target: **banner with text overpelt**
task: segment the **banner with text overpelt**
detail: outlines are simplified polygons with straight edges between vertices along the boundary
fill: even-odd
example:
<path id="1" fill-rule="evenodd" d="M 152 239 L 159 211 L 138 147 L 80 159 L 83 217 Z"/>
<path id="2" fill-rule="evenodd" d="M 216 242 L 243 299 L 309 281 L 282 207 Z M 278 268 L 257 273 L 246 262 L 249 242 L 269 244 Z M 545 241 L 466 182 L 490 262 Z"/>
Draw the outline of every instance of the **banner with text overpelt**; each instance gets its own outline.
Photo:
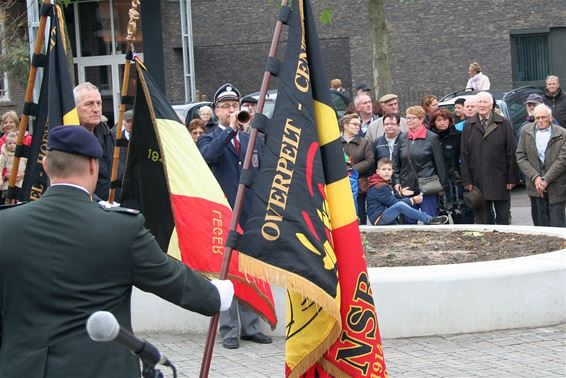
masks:
<path id="1" fill-rule="evenodd" d="M 257 178 L 250 216 L 239 244 L 241 269 L 288 288 L 286 335 L 286 376 L 321 376 L 321 369 L 335 377 L 386 377 L 386 371 L 376 314 L 365 262 L 360 234 L 342 148 L 336 114 L 333 108 L 329 90 L 329 82 L 324 65 L 310 3 L 305 0 L 294 0 L 289 21 L 289 37 L 285 60 L 280 68 L 278 94 L 273 116 L 266 131 L 266 147 L 261 170 Z"/>

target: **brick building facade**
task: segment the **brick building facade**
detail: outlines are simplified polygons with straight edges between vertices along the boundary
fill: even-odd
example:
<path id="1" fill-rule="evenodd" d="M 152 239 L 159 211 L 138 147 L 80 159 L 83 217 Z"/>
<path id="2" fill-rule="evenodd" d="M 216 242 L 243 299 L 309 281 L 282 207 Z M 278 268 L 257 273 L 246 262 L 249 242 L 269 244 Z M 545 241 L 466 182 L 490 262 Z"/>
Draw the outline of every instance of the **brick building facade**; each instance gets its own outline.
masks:
<path id="1" fill-rule="evenodd" d="M 482 65 L 484 72 L 490 77 L 493 89 L 509 89 L 518 83 L 513 72 L 513 35 L 522 29 L 525 34 L 547 35 L 553 27 L 564 33 L 557 41 L 566 43 L 566 8 L 563 0 L 540 0 L 534 4 L 522 1 L 488 0 L 477 2 L 454 0 L 383 0 L 390 41 L 390 64 L 393 82 L 393 91 L 401 95 L 402 106 L 413 104 L 424 94 L 440 95 L 463 88 L 467 80 L 467 69 L 470 62 L 476 60 Z M 259 91 L 276 19 L 278 1 L 262 0 L 252 2 L 245 0 L 191 0 L 196 89 L 210 99 L 218 85 L 230 81 L 245 93 Z M 373 86 L 372 63 L 373 56 L 372 39 L 366 0 L 345 1 L 331 0 L 314 0 L 313 5 L 315 16 L 319 16 L 323 8 L 330 7 L 334 10 L 333 24 L 317 26 L 329 76 L 341 78 L 345 88 L 351 88 L 363 82 Z M 148 62 L 155 56 L 162 60 L 162 65 L 153 67 L 163 78 L 164 90 L 173 103 L 182 103 L 185 99 L 180 7 L 179 0 L 161 0 L 159 4 L 151 3 L 152 11 L 141 15 L 145 25 L 159 21 L 160 39 L 149 38 L 147 33 L 152 33 L 144 26 L 144 59 Z M 566 49 L 549 41 L 549 59 L 556 63 L 546 71 L 566 78 Z M 12 97 L 16 109 L 22 110 L 18 100 L 24 96 L 14 84 Z M 283 56 L 286 44 L 285 27 L 279 48 L 279 57 Z M 542 84 L 540 77 L 528 84 Z M 278 84 L 274 78 L 271 84 L 272 89 Z"/>
<path id="2" fill-rule="evenodd" d="M 468 78 L 467 71 L 470 62 L 478 60 L 491 80 L 492 88 L 503 90 L 513 88 L 511 33 L 522 29 L 527 34 L 549 28 L 566 26 L 566 9 L 562 0 L 543 0 L 533 4 L 520 1 L 489 0 L 477 2 L 454 0 L 435 1 L 415 0 L 385 0 L 385 12 L 390 41 L 390 64 L 393 81 L 393 91 L 405 97 L 403 104 L 416 103 L 423 94 L 441 95 L 464 88 Z M 247 0 L 192 0 L 194 44 L 197 88 L 210 97 L 217 85 L 230 80 L 246 93 L 259 90 L 275 23 L 276 8 L 271 1 L 258 1 L 251 9 Z M 333 24 L 319 25 L 318 30 L 329 76 L 341 78 L 346 89 L 364 82 L 373 87 L 371 30 L 367 13 L 367 0 L 347 1 L 327 0 L 312 2 L 316 17 L 327 6 L 334 9 Z M 566 62 L 566 47 L 553 49 L 555 60 Z M 548 71 L 566 77 L 566 63 L 561 68 Z M 280 55 L 284 52 L 286 37 L 283 33 Z M 176 2 L 168 2 L 167 6 L 176 7 Z M 541 80 L 531 84 L 543 85 Z"/>

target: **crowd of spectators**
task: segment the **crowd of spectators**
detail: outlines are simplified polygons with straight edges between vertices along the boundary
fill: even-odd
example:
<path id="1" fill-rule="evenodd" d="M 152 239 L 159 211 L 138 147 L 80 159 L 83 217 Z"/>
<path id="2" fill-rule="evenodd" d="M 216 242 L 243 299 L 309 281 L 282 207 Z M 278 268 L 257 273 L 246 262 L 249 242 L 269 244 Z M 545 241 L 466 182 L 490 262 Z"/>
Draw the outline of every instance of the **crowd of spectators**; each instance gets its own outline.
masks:
<path id="1" fill-rule="evenodd" d="M 510 224 L 511 190 L 518 184 L 525 185 L 530 199 L 533 224 L 543 226 L 566 227 L 565 213 L 566 193 L 566 98 L 561 89 L 559 77 L 553 75 L 547 76 L 545 95 L 532 94 L 525 100 L 526 120 L 515 131 L 508 120 L 502 115 L 489 91 L 490 83 L 477 62 L 472 62 L 468 71 L 470 78 L 465 87 L 475 93 L 456 99 L 452 113 L 448 108 L 440 107 L 438 100 L 433 94 L 422 97 L 419 105 L 410 106 L 402 113 L 399 108 L 399 95 L 391 93 L 380 96 L 378 107 L 372 105 L 371 93 L 366 86 L 354 90 L 353 102 L 340 122 L 342 142 L 351 174 L 358 178 L 357 210 L 360 224 L 373 224 L 410 223 L 439 224 L 444 220 L 438 216 L 448 216 L 453 223 L 471 224 Z M 406 210 L 408 206 L 421 213 L 416 214 Z M 369 144 L 369 149 L 363 143 L 364 138 Z M 391 176 L 387 173 L 391 165 Z"/>
<path id="2" fill-rule="evenodd" d="M 370 224 L 383 224 L 379 214 L 370 214 L 368 209 L 384 209 L 373 202 L 376 196 L 368 196 L 368 192 L 379 182 L 381 191 L 390 187 L 392 195 L 404 204 L 424 213 L 431 218 L 447 215 L 453 223 L 510 224 L 510 191 L 518 184 L 525 184 L 531 203 L 532 217 L 534 225 L 566 227 L 564 212 L 566 197 L 566 97 L 561 90 L 559 77 L 552 75 L 547 76 L 545 94 L 530 94 L 525 102 L 526 120 L 515 130 L 497 108 L 489 92 L 490 82 L 477 62 L 472 62 L 468 68 L 469 79 L 465 87 L 477 93 L 456 99 L 452 111 L 439 105 L 438 98 L 433 95 L 423 96 L 419 105 L 411 105 L 401 113 L 399 95 L 392 93 L 384 94 L 377 100 L 372 99 L 371 90 L 365 83 L 357 86 L 353 92 L 352 101 L 339 123 L 346 162 L 351 175 L 356 181 L 354 195 L 360 224 L 366 224 L 369 216 Z M 16 112 L 8 111 L 0 118 L 0 203 L 4 202 L 14 156 L 19 120 Z M 211 107 L 203 106 L 187 127 L 196 144 L 200 137 L 213 131 L 218 126 Z M 79 111 L 87 93 L 99 93 L 95 87 L 88 83 L 77 87 L 75 95 Z M 244 97 L 240 101 L 240 109 L 254 114 L 257 99 Z M 386 179 L 380 175 L 378 161 L 390 161 L 392 174 Z M 394 223 L 415 223 L 425 218 L 411 216 L 404 213 L 394 219 Z M 132 113 L 124 118 L 123 132 L 127 140 L 131 131 Z M 21 159 L 15 185 L 21 187 L 26 161 Z M 331 89 L 346 93 L 339 78 L 330 82 Z M 23 143 L 30 146 L 32 137 L 26 133 Z M 241 130 L 248 133 L 251 117 Z M 96 126 L 101 122 L 98 118 L 92 125 Z"/>

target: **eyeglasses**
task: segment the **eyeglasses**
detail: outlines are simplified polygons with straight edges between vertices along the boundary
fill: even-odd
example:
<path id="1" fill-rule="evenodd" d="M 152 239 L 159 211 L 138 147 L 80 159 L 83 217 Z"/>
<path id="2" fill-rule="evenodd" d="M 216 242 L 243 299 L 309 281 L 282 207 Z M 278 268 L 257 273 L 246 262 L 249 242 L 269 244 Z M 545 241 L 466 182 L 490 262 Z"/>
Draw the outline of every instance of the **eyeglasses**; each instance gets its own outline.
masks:
<path id="1" fill-rule="evenodd" d="M 238 110 L 240 107 L 240 105 L 236 102 L 237 103 L 228 104 L 224 104 L 216 106 L 217 108 L 221 109 L 226 110 L 231 108 L 232 109 Z"/>
<path id="2" fill-rule="evenodd" d="M 348 124 L 355 126 L 361 126 L 361 123 L 357 122 L 349 122 Z"/>
<path id="3" fill-rule="evenodd" d="M 406 119 L 407 121 L 412 120 L 418 119 L 420 117 L 412 116 L 406 116 Z"/>
<path id="4" fill-rule="evenodd" d="M 543 120 L 548 118 L 549 117 L 551 116 L 540 116 L 538 117 L 534 117 L 535 120 Z"/>

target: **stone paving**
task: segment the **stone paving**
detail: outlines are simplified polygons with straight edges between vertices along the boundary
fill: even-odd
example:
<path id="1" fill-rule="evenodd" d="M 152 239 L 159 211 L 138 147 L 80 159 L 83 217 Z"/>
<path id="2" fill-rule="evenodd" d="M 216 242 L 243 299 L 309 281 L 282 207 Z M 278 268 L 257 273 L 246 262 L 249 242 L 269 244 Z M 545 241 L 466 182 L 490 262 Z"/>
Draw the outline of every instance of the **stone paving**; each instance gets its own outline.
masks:
<path id="1" fill-rule="evenodd" d="M 566 323 L 557 326 L 528 329 L 518 329 L 469 334 L 383 340 L 384 352 L 390 377 L 538 377 L 566 377 Z M 237 377 L 241 378 L 270 377 L 284 377 L 284 340 L 276 337 L 272 345 L 260 345 L 249 342 L 242 341 L 238 350 L 225 350 L 218 340 L 215 345 L 209 377 Z M 204 348 L 205 335 L 150 333 L 139 335 L 149 340 L 174 363 L 178 371 L 178 377 L 198 377 Z M 166 377 L 171 377 L 170 372 L 163 368 Z"/>
<path id="2" fill-rule="evenodd" d="M 538 328 L 505 330 L 481 333 L 449 335 L 383 340 L 384 353 L 390 377 L 538 377 L 566 377 L 566 324 Z M 224 350 L 218 338 L 215 347 L 209 377 L 235 377 L 239 378 L 270 377 L 284 377 L 284 340 L 276 337 L 272 345 L 260 345 L 245 341 L 240 341 L 240 348 L 236 350 Z M 161 333 L 139 334 L 150 341 L 177 366 L 178 377 L 198 377 L 204 348 L 205 335 Z M 532 225 L 529 201 L 524 189 L 515 189 L 512 194 L 512 225 Z M 172 377 L 167 368 L 163 368 L 166 377 Z"/>

